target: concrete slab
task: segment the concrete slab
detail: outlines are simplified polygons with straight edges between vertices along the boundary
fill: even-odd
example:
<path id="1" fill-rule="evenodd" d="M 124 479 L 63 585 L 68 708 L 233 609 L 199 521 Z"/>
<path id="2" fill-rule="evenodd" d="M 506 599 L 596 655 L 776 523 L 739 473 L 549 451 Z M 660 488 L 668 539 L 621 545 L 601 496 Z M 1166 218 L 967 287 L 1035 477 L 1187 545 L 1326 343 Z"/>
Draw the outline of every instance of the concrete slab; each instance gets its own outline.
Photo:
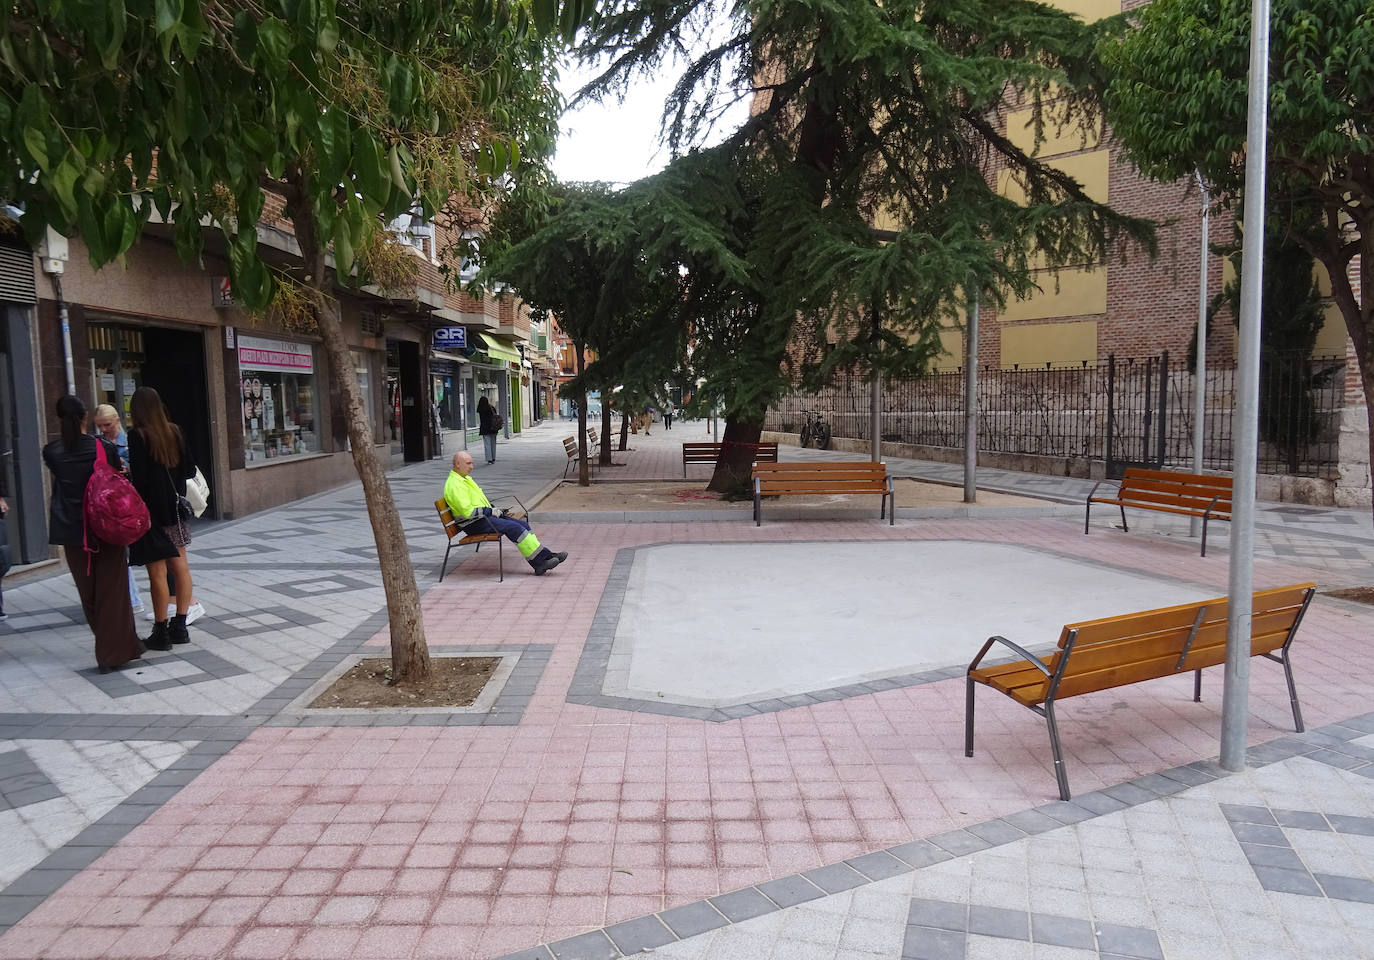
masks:
<path id="1" fill-rule="evenodd" d="M 916 672 L 966 665 L 989 635 L 1000 634 L 1031 648 L 1051 648 L 1065 623 L 1213 597 L 1218 590 L 1104 566 L 1048 551 L 1019 545 L 947 540 L 943 541 L 731 544 L 672 544 L 639 549 L 630 575 L 603 692 L 607 694 L 704 706 L 725 706 Z"/>

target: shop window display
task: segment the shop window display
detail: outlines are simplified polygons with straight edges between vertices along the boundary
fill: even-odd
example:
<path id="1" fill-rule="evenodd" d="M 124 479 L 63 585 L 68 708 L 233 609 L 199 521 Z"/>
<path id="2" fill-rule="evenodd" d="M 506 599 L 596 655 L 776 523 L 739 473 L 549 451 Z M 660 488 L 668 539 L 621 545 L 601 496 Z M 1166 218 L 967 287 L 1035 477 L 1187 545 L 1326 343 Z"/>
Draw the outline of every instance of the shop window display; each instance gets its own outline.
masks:
<path id="1" fill-rule="evenodd" d="M 288 350 L 276 350 L 260 346 L 257 339 L 240 338 L 240 397 L 243 419 L 246 461 L 251 464 L 318 453 L 321 449 L 319 428 L 316 421 L 318 413 L 316 376 L 313 371 L 313 357 L 309 345 L 261 342 Z M 270 369 L 274 367 L 293 366 L 294 370 Z M 246 339 L 250 342 L 246 350 L 243 343 Z M 257 368 L 249 365 L 257 360 Z"/>

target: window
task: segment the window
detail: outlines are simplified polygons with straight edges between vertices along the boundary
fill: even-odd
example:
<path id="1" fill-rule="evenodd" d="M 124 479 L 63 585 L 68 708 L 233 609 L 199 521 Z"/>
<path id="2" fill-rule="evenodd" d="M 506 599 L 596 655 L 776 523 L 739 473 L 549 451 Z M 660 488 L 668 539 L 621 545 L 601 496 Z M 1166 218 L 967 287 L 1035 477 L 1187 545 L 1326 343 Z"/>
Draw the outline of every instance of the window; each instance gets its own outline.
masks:
<path id="1" fill-rule="evenodd" d="M 314 348 L 307 344 L 245 336 L 239 336 L 237 345 L 240 371 L 240 394 L 246 462 L 251 465 L 321 452 L 317 403 L 319 395 L 314 367 Z"/>

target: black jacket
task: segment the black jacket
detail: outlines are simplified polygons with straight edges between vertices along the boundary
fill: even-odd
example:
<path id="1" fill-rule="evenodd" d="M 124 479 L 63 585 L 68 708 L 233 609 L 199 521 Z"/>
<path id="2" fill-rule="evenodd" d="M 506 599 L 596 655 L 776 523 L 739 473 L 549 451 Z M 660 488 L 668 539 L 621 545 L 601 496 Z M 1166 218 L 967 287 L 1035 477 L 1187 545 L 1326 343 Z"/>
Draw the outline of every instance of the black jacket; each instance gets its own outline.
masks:
<path id="1" fill-rule="evenodd" d="M 163 528 L 176 524 L 176 496 L 185 494 L 186 480 L 194 475 L 196 469 L 184 436 L 179 434 L 180 445 L 179 462 L 172 467 L 165 467 L 153 458 L 139 428 L 128 431 L 130 480 L 148 508 L 153 525 Z"/>
<path id="2" fill-rule="evenodd" d="M 50 505 L 49 544 L 80 547 L 84 539 L 84 493 L 93 471 L 96 444 L 102 445 L 107 461 L 117 472 L 122 468 L 116 447 L 108 442 L 89 435 L 82 435 L 76 451 L 68 451 L 61 440 L 50 442 L 42 450 L 43 460 L 53 474 L 54 480 Z"/>
<path id="3" fill-rule="evenodd" d="M 488 404 L 479 407 L 477 412 L 479 417 L 479 434 L 484 435 L 498 434 L 498 430 L 494 423 L 496 411 L 493 405 Z"/>

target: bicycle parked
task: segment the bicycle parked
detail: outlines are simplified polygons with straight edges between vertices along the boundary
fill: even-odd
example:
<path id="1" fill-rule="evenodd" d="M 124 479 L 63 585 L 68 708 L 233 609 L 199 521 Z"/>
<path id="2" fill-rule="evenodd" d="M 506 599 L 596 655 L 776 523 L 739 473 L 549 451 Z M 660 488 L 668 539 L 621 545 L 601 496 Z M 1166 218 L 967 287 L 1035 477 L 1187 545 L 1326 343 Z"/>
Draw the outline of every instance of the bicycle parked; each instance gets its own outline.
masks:
<path id="1" fill-rule="evenodd" d="M 800 446 L 805 449 L 814 441 L 816 449 L 828 449 L 831 439 L 831 428 L 820 414 L 814 414 L 810 411 L 803 411 L 807 421 L 801 426 L 800 439 Z"/>

